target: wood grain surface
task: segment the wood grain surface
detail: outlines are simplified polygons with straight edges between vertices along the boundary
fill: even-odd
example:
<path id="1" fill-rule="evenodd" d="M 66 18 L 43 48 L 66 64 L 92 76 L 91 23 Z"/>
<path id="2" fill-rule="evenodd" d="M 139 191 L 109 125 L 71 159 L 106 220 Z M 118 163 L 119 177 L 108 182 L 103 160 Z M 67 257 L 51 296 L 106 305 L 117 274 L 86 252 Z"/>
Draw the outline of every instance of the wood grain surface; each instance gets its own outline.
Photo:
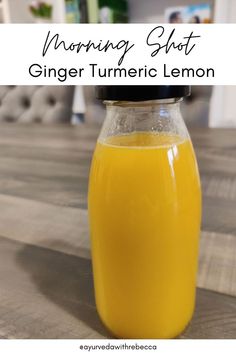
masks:
<path id="1" fill-rule="evenodd" d="M 87 187 L 89 168 L 92 155 L 99 129 L 96 125 L 82 125 L 76 128 L 64 126 L 10 125 L 1 125 L 0 134 L 0 266 L 0 338 L 110 338 L 110 334 L 105 329 L 99 319 L 95 308 L 89 246 L 87 218 Z M 199 162 L 203 193 L 203 214 L 201 243 L 198 278 L 197 304 L 193 320 L 181 338 L 236 338 L 236 131 L 219 129 L 190 131 Z"/>

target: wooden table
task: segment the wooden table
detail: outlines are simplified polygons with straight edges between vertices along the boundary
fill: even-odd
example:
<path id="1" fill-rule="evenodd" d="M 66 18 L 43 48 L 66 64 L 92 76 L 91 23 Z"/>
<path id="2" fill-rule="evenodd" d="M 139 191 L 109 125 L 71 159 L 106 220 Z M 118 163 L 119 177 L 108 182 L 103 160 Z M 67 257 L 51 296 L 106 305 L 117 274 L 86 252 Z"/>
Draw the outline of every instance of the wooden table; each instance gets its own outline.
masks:
<path id="1" fill-rule="evenodd" d="M 100 322 L 95 309 L 89 248 L 86 203 L 88 174 L 92 154 L 99 127 L 85 125 L 77 128 L 62 126 L 21 126 L 8 124 L 0 127 L 0 294 L 0 338 L 111 338 Z M 200 259 L 196 310 L 193 321 L 181 338 L 236 338 L 236 130 L 193 130 L 192 135 L 198 158 L 201 173 L 204 201 Z"/>

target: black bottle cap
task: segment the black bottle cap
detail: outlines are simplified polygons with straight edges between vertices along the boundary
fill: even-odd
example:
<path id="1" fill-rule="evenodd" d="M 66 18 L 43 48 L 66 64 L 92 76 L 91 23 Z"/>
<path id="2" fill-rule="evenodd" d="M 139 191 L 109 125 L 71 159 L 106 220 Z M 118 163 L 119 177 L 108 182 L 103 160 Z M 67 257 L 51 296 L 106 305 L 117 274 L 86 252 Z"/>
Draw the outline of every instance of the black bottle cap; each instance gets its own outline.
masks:
<path id="1" fill-rule="evenodd" d="M 103 100 L 126 101 L 140 101 L 153 100 L 174 98 L 178 98 L 182 97 L 189 96 L 191 92 L 191 86 L 96 86 L 95 89 L 97 98 Z"/>

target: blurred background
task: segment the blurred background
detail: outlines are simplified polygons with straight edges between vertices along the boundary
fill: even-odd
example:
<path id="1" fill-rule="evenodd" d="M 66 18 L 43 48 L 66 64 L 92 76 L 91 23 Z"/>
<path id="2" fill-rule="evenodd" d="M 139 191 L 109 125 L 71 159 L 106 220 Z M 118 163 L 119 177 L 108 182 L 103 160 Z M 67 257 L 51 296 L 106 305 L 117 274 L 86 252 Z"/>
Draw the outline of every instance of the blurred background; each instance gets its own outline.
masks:
<path id="1" fill-rule="evenodd" d="M 0 23 L 128 23 L 224 23 L 236 22 L 236 0 L 210 0 L 206 1 L 196 0 L 73 0 L 52 0 L 42 1 L 20 0 L 0 0 Z M 85 122 L 102 122 L 104 118 L 104 107 L 94 98 L 94 90 L 93 86 L 73 87 L 32 87 L 0 86 L 0 121 L 17 122 L 28 122 L 47 123 L 60 122 L 74 124 L 81 124 Z M 207 86 L 193 86 L 192 94 L 182 105 L 183 115 L 186 122 L 189 126 L 212 127 L 231 127 L 236 126 L 236 117 L 234 113 L 234 99 L 236 92 L 236 86 L 223 87 L 219 86 L 215 87 Z"/>

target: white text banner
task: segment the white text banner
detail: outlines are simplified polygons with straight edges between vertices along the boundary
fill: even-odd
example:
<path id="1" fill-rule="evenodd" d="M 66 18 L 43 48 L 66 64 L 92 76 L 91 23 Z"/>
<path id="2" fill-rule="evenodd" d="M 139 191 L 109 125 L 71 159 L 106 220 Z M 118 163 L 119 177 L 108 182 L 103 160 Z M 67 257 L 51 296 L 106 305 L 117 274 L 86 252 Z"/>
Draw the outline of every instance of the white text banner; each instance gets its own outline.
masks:
<path id="1" fill-rule="evenodd" d="M 1 24 L 0 29 L 0 85 L 159 85 L 181 85 L 185 84 L 198 85 L 236 85 L 236 47 L 235 43 L 236 31 L 236 24 L 180 25 L 157 24 L 49 24 L 36 25 L 32 24 Z"/>

